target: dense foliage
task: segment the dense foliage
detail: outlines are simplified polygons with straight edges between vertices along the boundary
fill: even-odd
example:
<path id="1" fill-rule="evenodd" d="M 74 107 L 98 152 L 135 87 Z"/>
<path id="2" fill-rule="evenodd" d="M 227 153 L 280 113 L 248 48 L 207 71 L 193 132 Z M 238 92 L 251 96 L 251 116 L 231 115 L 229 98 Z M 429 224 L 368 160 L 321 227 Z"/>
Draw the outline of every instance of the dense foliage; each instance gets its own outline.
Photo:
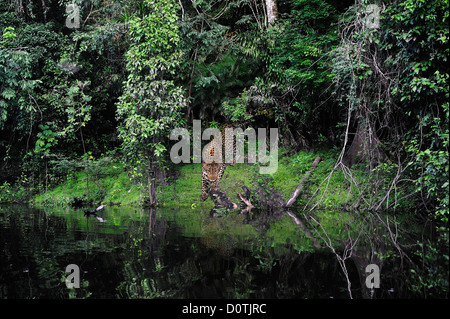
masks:
<path id="1" fill-rule="evenodd" d="M 351 176 L 352 167 L 366 172 L 368 187 L 356 185 L 360 190 L 358 202 L 375 211 L 403 208 L 398 194 L 409 200 L 410 214 L 433 225 L 428 242 L 421 242 L 417 252 L 423 268 L 415 270 L 417 277 L 414 289 L 439 293 L 448 291 L 448 264 L 449 164 L 448 157 L 449 135 L 448 1 L 397 0 L 379 1 L 292 0 L 278 1 L 276 13 L 269 18 L 266 1 L 244 0 L 229 1 L 213 0 L 119 0 L 0 0 L 0 202 L 22 201 L 65 181 L 76 172 L 84 172 L 86 183 L 85 195 L 87 199 L 103 200 L 105 193 L 89 193 L 89 185 L 98 181 L 97 170 L 112 158 L 123 160 L 130 181 L 141 186 L 148 204 L 156 204 L 156 186 L 167 181 L 169 169 L 170 130 L 175 127 L 191 128 L 193 119 L 201 119 L 204 126 L 215 126 L 219 123 L 246 120 L 255 127 L 279 127 L 284 154 L 293 155 L 300 151 L 322 148 L 343 150 L 335 165 Z M 72 28 L 74 18 L 79 13 L 79 28 Z M 69 4 L 78 10 L 67 11 Z"/>

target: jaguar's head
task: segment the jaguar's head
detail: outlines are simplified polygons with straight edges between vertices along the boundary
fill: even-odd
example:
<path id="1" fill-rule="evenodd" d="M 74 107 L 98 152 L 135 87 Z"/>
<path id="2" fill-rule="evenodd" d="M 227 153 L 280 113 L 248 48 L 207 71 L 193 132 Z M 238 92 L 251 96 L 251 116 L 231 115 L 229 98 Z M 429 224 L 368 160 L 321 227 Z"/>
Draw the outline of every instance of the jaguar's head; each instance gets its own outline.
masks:
<path id="1" fill-rule="evenodd" d="M 217 181 L 220 168 L 220 164 L 216 163 L 210 163 L 209 165 L 208 163 L 208 168 L 206 171 L 207 175 L 207 179 L 212 182 L 213 182 Z"/>

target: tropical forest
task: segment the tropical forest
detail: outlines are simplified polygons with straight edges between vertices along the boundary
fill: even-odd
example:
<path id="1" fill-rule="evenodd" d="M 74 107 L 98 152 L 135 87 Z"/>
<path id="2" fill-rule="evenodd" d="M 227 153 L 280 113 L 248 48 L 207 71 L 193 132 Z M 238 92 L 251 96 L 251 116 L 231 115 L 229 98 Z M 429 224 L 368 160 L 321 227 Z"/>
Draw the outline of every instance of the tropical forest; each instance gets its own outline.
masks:
<path id="1" fill-rule="evenodd" d="M 449 0 L 0 0 L 0 299 L 330 299 L 447 299 L 449 289 Z M 206 312 L 216 308 L 174 307 L 175 314 Z M 237 305 L 218 310 L 244 313 Z M 267 313 L 270 308 L 256 307 L 251 310 Z"/>

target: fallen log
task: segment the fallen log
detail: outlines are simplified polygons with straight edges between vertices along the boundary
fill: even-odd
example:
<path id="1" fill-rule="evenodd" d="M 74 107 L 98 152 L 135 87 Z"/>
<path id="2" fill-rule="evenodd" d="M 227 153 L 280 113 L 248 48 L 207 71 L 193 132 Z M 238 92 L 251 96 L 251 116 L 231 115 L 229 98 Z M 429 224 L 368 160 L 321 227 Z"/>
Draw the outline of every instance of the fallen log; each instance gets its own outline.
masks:
<path id="1" fill-rule="evenodd" d="M 102 222 L 106 222 L 107 221 L 102 218 L 95 213 L 103 209 L 106 205 L 100 205 L 100 206 L 93 210 L 85 210 L 84 212 L 84 216 L 88 217 L 91 216 L 96 217 L 98 221 Z"/>
<path id="2" fill-rule="evenodd" d="M 289 208 L 293 205 L 300 194 L 302 189 L 311 176 L 313 171 L 318 165 L 321 160 L 321 157 L 316 157 L 312 164 L 310 168 L 304 176 L 297 187 L 294 191 L 289 199 L 284 206 L 287 214 L 293 221 L 304 233 L 307 237 L 312 239 L 313 243 L 316 248 L 320 248 L 321 246 L 319 242 L 315 240 L 312 234 L 304 225 L 300 218 L 290 211 Z"/>
<path id="3" fill-rule="evenodd" d="M 218 190 L 210 190 L 209 195 L 213 201 L 215 205 L 215 209 L 237 209 L 238 205 L 232 202 L 228 196 L 227 196 L 226 192 Z"/>
<path id="4" fill-rule="evenodd" d="M 213 200 L 215 205 L 215 209 L 221 209 L 223 208 L 236 210 L 240 208 L 238 204 L 232 202 L 225 192 L 219 190 L 209 191 L 209 197 Z M 292 194 L 290 198 L 281 208 L 290 208 L 294 203 L 300 194 L 302 189 L 311 176 L 313 171 L 318 165 L 321 160 L 321 157 L 316 157 L 309 170 L 302 179 L 297 187 Z M 241 213 L 250 212 L 252 208 L 254 208 L 250 200 L 250 196 L 252 192 L 248 187 L 244 186 L 243 185 L 244 195 L 237 193 L 242 202 L 245 206 L 241 209 Z"/>
<path id="5" fill-rule="evenodd" d="M 318 165 L 321 160 L 321 158 L 320 157 L 316 157 L 309 170 L 304 176 L 299 184 L 292 194 L 290 198 L 286 203 L 284 207 L 289 208 L 293 205 L 297 198 L 300 194 L 302 189 L 311 176 L 311 175 L 313 171 Z"/>
<path id="6" fill-rule="evenodd" d="M 239 209 L 239 205 L 231 201 L 230 199 L 224 191 L 216 190 L 209 192 L 209 195 L 214 202 L 215 206 L 215 209 L 232 209 L 234 210 Z M 247 186 L 243 186 L 244 195 L 237 193 L 237 194 L 241 200 L 246 206 L 241 210 L 241 214 L 251 212 L 251 209 L 254 208 L 250 200 L 251 191 Z"/>

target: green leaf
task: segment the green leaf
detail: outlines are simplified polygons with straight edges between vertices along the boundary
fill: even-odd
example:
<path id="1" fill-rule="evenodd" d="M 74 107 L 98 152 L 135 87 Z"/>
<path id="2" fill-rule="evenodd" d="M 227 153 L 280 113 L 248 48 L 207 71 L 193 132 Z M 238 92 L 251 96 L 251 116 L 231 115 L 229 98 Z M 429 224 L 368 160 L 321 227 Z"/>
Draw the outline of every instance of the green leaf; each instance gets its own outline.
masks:
<path id="1" fill-rule="evenodd" d="M 14 90 L 10 88 L 5 88 L 7 89 L 3 90 L 2 95 L 5 99 L 9 100 L 16 97 L 16 94 Z"/>

